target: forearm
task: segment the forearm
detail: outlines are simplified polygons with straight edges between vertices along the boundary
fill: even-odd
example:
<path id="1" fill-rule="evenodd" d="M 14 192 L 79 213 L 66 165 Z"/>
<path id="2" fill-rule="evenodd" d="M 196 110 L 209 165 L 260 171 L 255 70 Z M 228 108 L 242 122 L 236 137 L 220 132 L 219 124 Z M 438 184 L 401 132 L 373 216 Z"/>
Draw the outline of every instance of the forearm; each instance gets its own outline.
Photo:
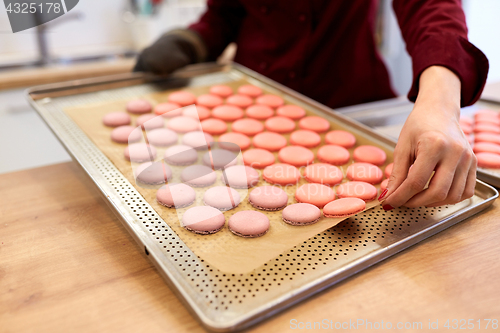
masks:
<path id="1" fill-rule="evenodd" d="M 439 109 L 458 119 L 460 114 L 461 83 L 459 77 L 453 72 L 447 68 L 442 66 L 431 66 L 423 71 L 419 79 L 419 86 L 418 95 L 415 104 L 415 109 L 421 111 L 430 110 L 426 107 L 421 108 L 416 106 L 433 105 L 432 111 L 433 110 Z"/>

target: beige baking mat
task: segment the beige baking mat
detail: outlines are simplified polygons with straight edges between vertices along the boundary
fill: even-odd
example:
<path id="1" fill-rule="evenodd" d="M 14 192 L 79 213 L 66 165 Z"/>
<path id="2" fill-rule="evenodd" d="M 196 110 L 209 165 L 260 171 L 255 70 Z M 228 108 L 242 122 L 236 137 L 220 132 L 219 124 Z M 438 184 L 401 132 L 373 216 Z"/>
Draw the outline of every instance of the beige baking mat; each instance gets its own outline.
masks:
<path id="1" fill-rule="evenodd" d="M 282 211 L 272 212 L 260 211 L 269 217 L 271 224 L 269 232 L 260 238 L 241 238 L 231 233 L 227 227 L 227 222 L 230 216 L 239 211 L 246 210 L 256 210 L 248 202 L 248 190 L 238 190 L 243 199 L 241 204 L 236 208 L 224 213 L 226 220 L 226 225 L 220 232 L 210 235 L 198 235 L 188 231 L 180 226 L 179 218 L 185 210 L 196 205 L 201 205 L 203 194 L 208 188 L 197 189 L 197 198 L 196 203 L 187 208 L 177 210 L 159 205 L 156 201 L 156 193 L 158 186 L 137 186 L 133 174 L 133 169 L 139 164 L 127 162 L 122 155 L 126 145 L 114 143 L 110 139 L 111 129 L 102 124 L 102 117 L 109 112 L 124 111 L 127 99 L 105 103 L 75 107 L 65 110 L 66 112 L 137 189 L 140 193 L 191 250 L 210 265 L 226 273 L 242 274 L 250 272 L 289 249 L 339 223 L 344 219 L 322 217 L 318 223 L 307 226 L 291 226 L 282 221 Z M 142 97 L 155 104 L 167 101 L 170 90 L 160 93 L 150 94 Z M 289 194 L 288 204 L 296 203 L 294 196 L 297 186 L 288 186 L 284 190 Z M 198 95 L 208 92 L 209 87 L 191 87 L 186 89 Z M 368 139 L 355 134 L 358 141 L 356 146 L 364 144 L 374 144 Z M 174 176 L 171 182 L 181 182 L 179 176 L 181 168 L 173 168 Z M 243 80 L 226 83 L 235 88 L 248 82 Z M 388 159 L 382 170 L 392 161 L 392 152 L 382 147 L 388 155 Z M 342 125 L 331 122 L 331 129 L 346 129 Z M 367 203 L 367 210 L 379 204 L 378 200 Z M 158 148 L 157 160 L 161 159 L 165 149 Z M 222 184 L 218 170 L 218 179 L 214 187 Z M 257 186 L 270 185 L 261 179 Z M 300 179 L 298 186 L 307 183 L 304 179 Z M 345 176 L 346 169 L 351 162 L 342 167 Z M 313 111 L 307 110 L 309 115 L 314 115 Z M 316 154 L 318 147 L 311 150 Z M 134 125 L 136 116 L 132 116 Z M 322 135 L 322 145 L 324 142 L 324 135 Z M 275 153 L 277 163 L 277 153 Z"/>

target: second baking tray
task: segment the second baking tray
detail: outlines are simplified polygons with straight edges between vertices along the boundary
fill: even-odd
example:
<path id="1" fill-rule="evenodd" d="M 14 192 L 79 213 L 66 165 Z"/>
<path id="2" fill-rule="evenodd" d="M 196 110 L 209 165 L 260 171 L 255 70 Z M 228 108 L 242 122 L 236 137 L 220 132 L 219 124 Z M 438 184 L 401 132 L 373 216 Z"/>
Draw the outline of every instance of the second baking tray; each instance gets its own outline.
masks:
<path id="1" fill-rule="evenodd" d="M 396 141 L 403 126 L 406 119 L 412 110 L 414 104 L 409 102 L 404 96 L 397 98 L 338 109 L 339 112 L 368 126 Z M 478 167 L 477 172 L 477 178 L 496 187 L 500 187 L 500 170 L 488 169 Z M 461 115 L 472 116 L 476 110 L 483 109 L 492 109 L 499 110 L 500 104 L 481 100 L 472 106 L 461 109 Z"/>
<path id="2" fill-rule="evenodd" d="M 335 227 L 325 231 L 285 252 L 248 274 L 225 274 L 210 266 L 194 254 L 152 208 L 110 161 L 65 113 L 64 109 L 75 106 L 136 97 L 177 87 L 209 85 L 243 79 L 250 83 L 286 96 L 289 101 L 300 105 L 317 114 L 327 114 L 344 126 L 370 137 L 374 142 L 387 147 L 394 147 L 394 141 L 377 133 L 365 126 L 334 112 L 330 109 L 243 67 L 235 65 L 231 67 L 212 66 L 191 68 L 165 80 L 155 81 L 133 74 L 101 79 L 79 81 L 30 89 L 28 93 L 28 99 L 74 158 L 88 174 L 127 229 L 156 266 L 169 285 L 203 325 L 211 330 L 226 331 L 241 329 L 261 321 L 286 308 L 438 232 L 455 224 L 489 206 L 498 195 L 495 189 L 481 182 L 477 183 L 474 197 L 457 205 L 433 208 L 399 209 L 386 212 L 379 207 L 353 217 Z"/>

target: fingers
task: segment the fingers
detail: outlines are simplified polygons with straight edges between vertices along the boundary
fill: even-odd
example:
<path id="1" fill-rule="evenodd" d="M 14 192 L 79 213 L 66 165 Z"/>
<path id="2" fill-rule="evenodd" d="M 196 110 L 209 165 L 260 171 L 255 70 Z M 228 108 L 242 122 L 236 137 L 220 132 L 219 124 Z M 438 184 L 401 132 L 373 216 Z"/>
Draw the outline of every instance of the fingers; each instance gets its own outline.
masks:
<path id="1" fill-rule="evenodd" d="M 418 193 L 422 192 L 433 172 L 438 161 L 437 156 L 429 154 L 430 155 L 424 154 L 417 157 L 411 171 L 401 184 L 401 185 L 394 190 L 387 198 L 384 203 L 384 209 L 388 208 L 390 209 L 402 206 Z M 452 179 L 449 180 L 450 186 Z M 396 167 L 396 163 L 395 161 L 394 167 Z M 424 158 L 425 155 L 428 157 Z"/>
<path id="2" fill-rule="evenodd" d="M 477 159 L 475 155 L 473 153 L 471 160 L 471 166 L 469 170 L 465 187 L 461 200 L 464 200 L 473 196 L 475 191 L 476 179 L 477 163 Z"/>
<path id="3" fill-rule="evenodd" d="M 439 167 L 432 179 L 428 188 L 415 196 L 403 205 L 410 208 L 424 206 L 431 207 L 440 206 L 453 203 L 460 201 L 466 183 L 468 171 L 470 164 L 467 160 L 467 164 L 465 165 L 459 163 L 457 169 L 453 170 L 456 166 L 452 165 L 448 165 Z"/>
<path id="4" fill-rule="evenodd" d="M 475 156 L 470 152 L 465 152 L 460 160 L 455 173 L 452 184 L 446 199 L 445 200 L 426 204 L 427 207 L 434 207 L 457 203 L 473 195 L 475 186 L 475 172 L 476 165 Z M 413 202 L 413 198 L 404 206 L 411 207 L 417 207 L 418 203 Z"/>
<path id="5" fill-rule="evenodd" d="M 394 164 L 393 169 L 388 182 L 386 193 L 382 193 L 378 200 L 383 200 L 384 198 L 388 198 L 403 182 L 406 178 L 408 173 L 409 168 L 412 162 L 411 159 L 411 154 L 410 150 L 403 144 L 400 145 L 398 144 L 393 154 L 394 158 Z"/>

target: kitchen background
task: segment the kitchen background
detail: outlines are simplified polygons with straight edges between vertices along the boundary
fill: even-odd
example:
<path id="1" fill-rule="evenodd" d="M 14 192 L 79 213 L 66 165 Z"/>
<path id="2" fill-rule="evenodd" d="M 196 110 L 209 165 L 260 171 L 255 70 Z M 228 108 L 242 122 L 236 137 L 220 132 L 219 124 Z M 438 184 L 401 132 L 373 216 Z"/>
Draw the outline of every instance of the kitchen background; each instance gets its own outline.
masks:
<path id="1" fill-rule="evenodd" d="M 3 90 L 0 91 L 0 173 L 2 173 L 71 160 L 62 147 L 27 103 L 20 88 L 9 89 L 9 79 L 13 82 L 34 69 L 41 63 L 48 63 L 48 67 L 74 66 L 83 63 L 99 62 L 111 67 L 118 62 L 131 57 L 153 41 L 163 32 L 176 27 L 184 27 L 195 21 L 204 10 L 205 0 L 163 0 L 153 7 L 146 0 L 80 0 L 79 4 L 67 14 L 39 28 L 35 28 L 14 34 L 11 32 L 6 11 L 0 8 L 0 80 L 4 78 Z M 486 54 L 490 61 L 489 83 L 500 81 L 500 43 L 497 39 L 500 34 L 500 0 L 462 0 L 469 28 L 469 39 Z M 411 62 L 404 45 L 391 5 L 391 0 L 380 0 L 379 20 L 377 36 L 381 53 L 386 61 L 392 80 L 394 89 L 401 95 L 405 95 L 411 83 Z M 133 9 L 132 2 L 140 8 L 140 13 Z"/>

